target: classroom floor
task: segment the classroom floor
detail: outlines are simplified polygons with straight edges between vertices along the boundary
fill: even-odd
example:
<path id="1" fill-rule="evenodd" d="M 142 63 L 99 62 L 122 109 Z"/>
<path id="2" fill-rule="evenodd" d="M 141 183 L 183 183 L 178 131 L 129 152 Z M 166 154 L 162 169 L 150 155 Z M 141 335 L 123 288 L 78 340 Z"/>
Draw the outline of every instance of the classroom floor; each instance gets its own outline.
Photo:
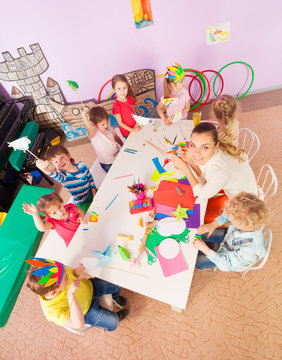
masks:
<path id="1" fill-rule="evenodd" d="M 277 193 L 269 203 L 272 214 L 268 227 L 273 231 L 273 243 L 269 258 L 263 269 L 248 273 L 244 279 L 240 273 L 209 272 L 195 271 L 186 309 L 182 314 L 172 311 L 168 305 L 127 290 L 122 291 L 127 298 L 130 305 L 130 314 L 114 332 L 105 334 L 93 329 L 81 336 L 70 333 L 64 329 L 46 321 L 40 307 L 38 299 L 24 285 L 6 326 L 0 329 L 0 360 L 7 360 L 126 360 L 225 360 L 229 359 L 250 360 L 281 360 L 282 349 L 281 316 L 281 291 L 282 249 L 279 229 L 282 225 L 281 219 L 282 207 L 282 194 L 280 186 Z M 282 89 L 264 94 L 249 96 L 241 100 L 240 126 L 252 129 L 261 139 L 261 147 L 251 164 L 256 175 L 262 164 L 268 163 L 275 169 L 278 179 L 282 179 L 281 145 L 282 103 Z M 73 157 L 91 165 L 95 157 L 89 143 L 70 148 Z M 67 194 L 62 189 L 61 194 L 68 200 Z M 209 113 L 206 108 L 203 113 Z"/>

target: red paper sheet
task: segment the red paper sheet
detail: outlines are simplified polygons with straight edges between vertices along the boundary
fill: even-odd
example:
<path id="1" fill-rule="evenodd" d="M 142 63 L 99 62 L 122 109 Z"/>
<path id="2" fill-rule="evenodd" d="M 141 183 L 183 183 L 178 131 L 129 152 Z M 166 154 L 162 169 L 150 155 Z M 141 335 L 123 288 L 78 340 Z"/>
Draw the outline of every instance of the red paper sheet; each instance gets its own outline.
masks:
<path id="1" fill-rule="evenodd" d="M 192 186 L 163 180 L 160 184 L 157 191 L 154 192 L 154 204 L 161 204 L 177 208 L 178 204 L 179 205 L 186 208 L 193 209 L 195 203 L 196 197 L 193 196 Z M 182 196 L 177 192 L 176 187 L 179 187 L 183 192 Z"/>

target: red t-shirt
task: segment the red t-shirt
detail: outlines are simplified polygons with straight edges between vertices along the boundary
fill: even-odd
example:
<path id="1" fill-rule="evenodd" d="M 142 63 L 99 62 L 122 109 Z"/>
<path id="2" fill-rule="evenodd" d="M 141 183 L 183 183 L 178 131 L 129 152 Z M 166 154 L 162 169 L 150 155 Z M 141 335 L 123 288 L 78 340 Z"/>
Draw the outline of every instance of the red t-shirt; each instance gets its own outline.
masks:
<path id="1" fill-rule="evenodd" d="M 128 126 L 132 128 L 135 126 L 136 122 L 132 115 L 134 114 L 134 110 L 133 105 L 135 104 L 135 100 L 129 96 L 128 96 L 126 102 L 121 102 L 117 100 L 116 99 L 113 108 L 112 113 L 115 114 L 120 114 L 123 122 L 124 123 Z M 122 135 L 127 137 L 130 133 L 129 131 L 119 126 Z"/>
<path id="2" fill-rule="evenodd" d="M 69 215 L 68 218 L 64 219 L 57 220 L 49 217 L 46 217 L 46 222 L 50 222 L 52 225 L 52 227 L 65 242 L 66 246 L 68 246 L 80 224 L 78 222 L 77 224 L 78 213 L 78 209 L 76 205 L 71 203 L 64 206 Z"/>

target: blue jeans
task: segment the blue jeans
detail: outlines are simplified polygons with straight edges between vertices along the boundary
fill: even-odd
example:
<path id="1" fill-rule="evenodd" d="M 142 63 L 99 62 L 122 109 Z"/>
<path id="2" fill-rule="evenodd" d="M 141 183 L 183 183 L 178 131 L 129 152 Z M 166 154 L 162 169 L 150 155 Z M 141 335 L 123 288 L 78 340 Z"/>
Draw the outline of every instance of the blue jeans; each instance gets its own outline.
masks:
<path id="1" fill-rule="evenodd" d="M 108 172 L 110 169 L 112 165 L 113 164 L 106 164 L 100 163 L 101 167 L 105 170 L 104 171 Z"/>
<path id="2" fill-rule="evenodd" d="M 206 243 L 214 243 L 221 244 L 225 237 L 227 230 L 227 228 L 217 228 L 208 239 L 206 234 L 202 234 L 202 240 Z M 199 251 L 195 267 L 200 270 L 203 270 L 213 268 L 217 266 L 212 262 L 212 261 L 208 259 L 206 255 Z"/>
<path id="3" fill-rule="evenodd" d="M 93 286 L 93 296 L 92 301 L 90 307 L 88 311 L 84 316 L 85 324 L 89 324 L 93 326 L 100 327 L 104 328 L 109 331 L 112 331 L 116 329 L 119 323 L 119 319 L 118 315 L 114 312 L 99 305 L 99 296 L 106 294 L 112 294 L 113 299 L 117 301 L 120 291 L 120 287 L 111 283 L 102 280 L 97 278 L 91 278 L 90 280 Z"/>

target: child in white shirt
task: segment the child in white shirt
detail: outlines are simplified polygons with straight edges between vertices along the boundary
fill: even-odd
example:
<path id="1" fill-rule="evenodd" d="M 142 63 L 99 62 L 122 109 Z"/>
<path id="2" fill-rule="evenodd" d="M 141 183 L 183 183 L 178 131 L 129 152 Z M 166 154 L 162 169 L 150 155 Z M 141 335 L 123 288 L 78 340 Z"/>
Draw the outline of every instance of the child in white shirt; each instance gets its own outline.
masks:
<path id="1" fill-rule="evenodd" d="M 123 144 L 121 140 L 114 130 L 110 125 L 108 113 L 103 107 L 99 106 L 95 106 L 89 110 L 86 108 L 83 109 L 82 116 L 83 120 L 88 131 L 88 135 L 91 141 L 93 147 L 96 152 L 98 160 L 102 168 L 107 172 L 108 172 L 119 151 Z"/>

